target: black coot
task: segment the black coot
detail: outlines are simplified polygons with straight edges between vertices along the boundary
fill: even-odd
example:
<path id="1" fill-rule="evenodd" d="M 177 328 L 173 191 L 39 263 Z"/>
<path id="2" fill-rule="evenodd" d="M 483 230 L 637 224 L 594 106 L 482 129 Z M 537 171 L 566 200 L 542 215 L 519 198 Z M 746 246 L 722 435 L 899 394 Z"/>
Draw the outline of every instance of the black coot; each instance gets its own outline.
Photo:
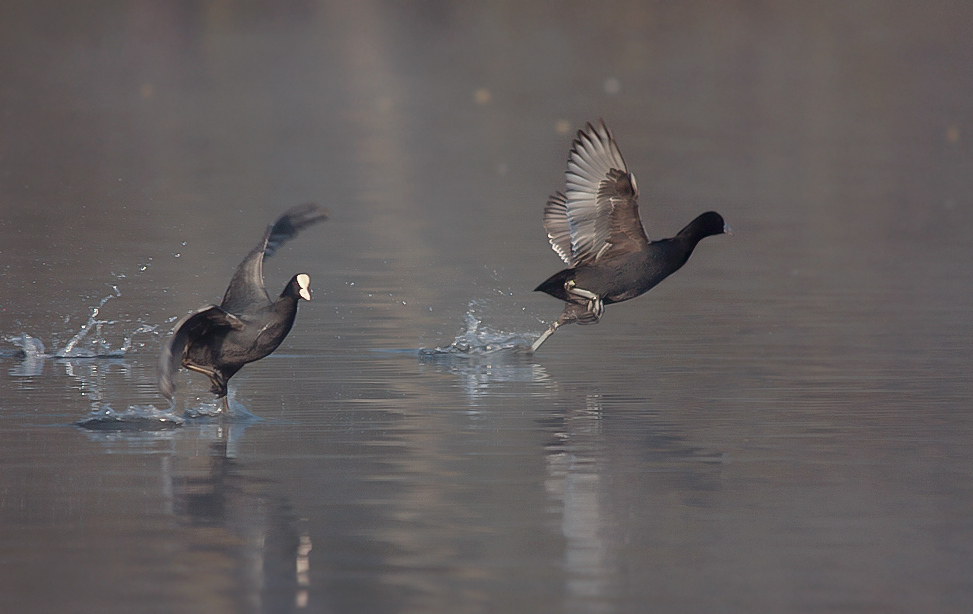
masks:
<path id="1" fill-rule="evenodd" d="M 567 302 L 562 314 L 531 346 L 532 353 L 560 326 L 568 323 L 595 324 L 600 320 L 605 306 L 640 296 L 684 265 L 700 240 L 708 236 L 730 232 L 719 213 L 709 212 L 700 215 L 674 237 L 650 242 L 642 226 L 637 203 L 638 191 L 634 175 L 628 171 L 612 134 L 602 119 L 595 126 L 589 124 L 577 134 L 569 157 L 566 174 L 566 194 L 557 193 L 550 198 L 544 210 L 544 224 L 554 251 L 571 267 L 556 274 L 535 288 Z"/>
<path id="2" fill-rule="evenodd" d="M 274 351 L 288 334 L 295 319 L 299 299 L 311 300 L 308 274 L 297 274 L 290 280 L 277 300 L 272 301 L 264 286 L 262 266 L 264 258 L 272 256 L 277 249 L 303 229 L 327 218 L 326 211 L 314 204 L 304 204 L 289 209 L 267 228 L 262 239 L 237 268 L 220 305 L 211 305 L 186 316 L 176 324 L 160 358 L 158 383 L 161 393 L 171 401 L 174 388 L 173 376 L 180 366 L 210 377 L 212 392 L 222 399 L 225 411 L 229 409 L 226 399 L 228 381 L 243 365 L 261 359 Z"/>

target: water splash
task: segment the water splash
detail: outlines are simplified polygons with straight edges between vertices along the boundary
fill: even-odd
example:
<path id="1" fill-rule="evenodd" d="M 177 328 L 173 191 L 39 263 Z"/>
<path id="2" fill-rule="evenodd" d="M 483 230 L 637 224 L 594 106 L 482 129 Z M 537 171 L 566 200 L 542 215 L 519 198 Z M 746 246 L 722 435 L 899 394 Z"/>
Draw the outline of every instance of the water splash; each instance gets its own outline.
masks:
<path id="1" fill-rule="evenodd" d="M 123 411 L 117 411 L 103 403 L 99 408 L 86 418 L 77 422 L 78 426 L 91 430 L 124 431 L 153 431 L 168 430 L 180 427 L 186 423 L 186 419 L 175 414 L 171 410 L 161 410 L 151 405 L 140 406 L 134 405 Z"/>
<path id="2" fill-rule="evenodd" d="M 118 324 L 118 321 L 98 319 L 101 310 L 108 301 L 122 295 L 120 291 L 116 285 L 111 285 L 114 294 L 109 294 L 101 299 L 97 306 L 92 308 L 86 323 L 81 326 L 79 330 L 61 349 L 56 351 L 53 355 L 59 358 L 93 358 L 97 357 L 114 358 L 123 358 L 132 347 L 133 338 L 139 334 L 156 332 L 157 326 L 153 325 L 140 324 L 131 332 L 123 336 L 122 345 L 116 349 L 111 348 L 103 333 L 104 327 Z M 93 330 L 94 336 L 89 342 L 89 347 L 84 347 L 80 345 Z"/>
<path id="3" fill-rule="evenodd" d="M 53 349 L 49 351 L 41 340 L 25 332 L 4 339 L 19 349 L 2 355 L 21 359 L 21 363 L 10 368 L 11 376 L 38 377 L 42 375 L 46 364 L 53 361 L 69 377 L 77 381 L 77 386 L 82 396 L 90 402 L 91 413 L 77 424 L 85 429 L 100 431 L 162 431 L 182 426 L 187 419 L 177 415 L 170 409 L 159 409 L 151 405 L 130 405 L 128 409 L 117 411 L 106 402 L 102 392 L 111 373 L 120 373 L 125 380 L 131 380 L 131 364 L 123 360 L 133 348 L 144 345 L 135 341 L 139 335 L 157 334 L 157 326 L 145 324 L 140 320 L 110 320 L 102 316 L 105 304 L 123 294 L 116 285 L 110 285 L 111 293 L 101 298 L 96 305 L 89 308 L 88 318 L 61 348 L 57 348 L 58 331 L 51 331 Z M 121 343 L 115 348 L 107 338 L 111 327 L 123 327 Z M 65 326 L 72 321 L 69 315 L 62 318 Z"/>
<path id="4" fill-rule="evenodd" d="M 224 412 L 223 399 L 216 399 L 207 392 L 204 397 L 197 396 L 193 398 L 191 394 L 185 401 L 185 410 L 184 415 L 188 420 L 211 421 L 215 419 L 222 423 L 229 422 L 247 423 L 264 421 L 263 419 L 249 412 L 246 407 L 235 399 L 236 393 L 234 386 L 228 387 L 226 400 L 230 411 Z"/>
<path id="5" fill-rule="evenodd" d="M 21 333 L 21 335 L 14 337 L 7 337 L 6 340 L 21 349 L 11 354 L 22 359 L 21 365 L 14 367 L 10 371 L 11 375 L 18 376 L 35 377 L 41 375 L 46 356 L 44 344 L 39 340 L 25 333 Z"/>
<path id="6" fill-rule="evenodd" d="M 509 332 L 484 326 L 480 314 L 490 304 L 473 301 L 464 317 L 466 327 L 448 346 L 431 349 L 419 349 L 419 357 L 423 365 L 456 376 L 469 399 L 467 413 L 471 416 L 479 415 L 481 402 L 496 391 L 499 386 L 521 383 L 528 383 L 546 387 L 550 385 L 550 378 L 542 366 L 534 363 L 530 349 L 530 339 L 536 337 L 536 333 Z M 505 307 L 504 314 L 510 314 Z"/>
<path id="7" fill-rule="evenodd" d="M 495 330 L 487 326 L 483 326 L 481 319 L 477 316 L 478 306 L 477 302 L 471 302 L 467 312 L 464 316 L 466 327 L 449 345 L 432 349 L 420 348 L 419 353 L 420 357 L 453 356 L 484 356 L 502 353 L 526 353 L 530 347 L 529 337 L 537 336 L 532 333 L 509 332 L 500 330 Z"/>
<path id="8" fill-rule="evenodd" d="M 19 356 L 27 358 L 34 357 L 45 357 L 45 347 L 42 341 L 33 337 L 26 333 L 21 333 L 21 335 L 13 337 L 7 337 L 6 340 L 12 343 L 16 346 L 20 348 Z"/>
<path id="9" fill-rule="evenodd" d="M 114 349 L 106 334 L 108 328 L 117 325 L 129 325 L 133 323 L 98 318 L 106 302 L 123 295 L 116 285 L 111 285 L 112 293 L 100 299 L 97 305 L 91 308 L 88 319 L 63 347 L 56 348 L 48 354 L 42 341 L 24 332 L 17 336 L 5 337 L 7 341 L 17 346 L 21 350 L 4 354 L 24 359 L 24 364 L 15 370 L 21 375 L 39 375 L 43 360 L 47 358 L 124 358 L 135 345 L 135 340 L 138 335 L 159 334 L 157 325 L 148 325 L 136 319 L 134 328 L 123 333 L 121 345 Z M 70 317 L 65 317 L 65 323 L 70 322 Z"/>
<path id="10" fill-rule="evenodd" d="M 166 409 L 159 409 L 152 405 L 133 405 L 122 411 L 116 411 L 106 404 L 93 402 L 91 414 L 86 418 L 75 423 L 80 427 L 91 430 L 108 431 L 154 431 L 174 429 L 192 423 L 207 423 L 247 425 L 264 420 L 251 413 L 240 403 L 235 401 L 232 387 L 228 395 L 230 410 L 228 414 L 222 412 L 222 401 L 210 402 L 203 402 L 185 409 L 181 416 L 177 413 L 175 403 Z"/>

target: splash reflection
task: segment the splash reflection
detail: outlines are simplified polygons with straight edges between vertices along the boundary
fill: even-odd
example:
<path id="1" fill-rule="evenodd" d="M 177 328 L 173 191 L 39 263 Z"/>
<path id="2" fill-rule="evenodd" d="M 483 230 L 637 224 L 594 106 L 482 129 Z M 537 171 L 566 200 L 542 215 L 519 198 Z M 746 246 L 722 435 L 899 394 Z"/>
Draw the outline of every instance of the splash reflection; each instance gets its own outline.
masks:
<path id="1" fill-rule="evenodd" d="M 423 359 L 422 365 L 442 373 L 447 373 L 458 378 L 459 386 L 468 401 L 468 412 L 478 414 L 480 406 L 490 402 L 489 397 L 498 393 L 498 386 L 522 383 L 539 385 L 546 393 L 555 388 L 555 384 L 543 366 L 535 363 L 527 355 L 507 354 L 500 354 L 491 356 L 483 356 L 473 359 L 456 357 L 448 355 L 428 356 Z"/>

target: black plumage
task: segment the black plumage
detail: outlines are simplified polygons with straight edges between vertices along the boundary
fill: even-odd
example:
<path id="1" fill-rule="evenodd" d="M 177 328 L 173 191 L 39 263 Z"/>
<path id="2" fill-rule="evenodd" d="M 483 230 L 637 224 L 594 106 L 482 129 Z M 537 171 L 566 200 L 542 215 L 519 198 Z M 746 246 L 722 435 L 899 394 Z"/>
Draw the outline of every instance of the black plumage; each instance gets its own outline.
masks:
<path id="1" fill-rule="evenodd" d="M 567 302 L 562 314 L 531 346 L 533 352 L 560 326 L 568 323 L 595 324 L 600 320 L 605 305 L 631 299 L 646 292 L 684 265 L 701 239 L 715 234 L 730 233 L 720 213 L 708 212 L 700 215 L 674 237 L 651 242 L 643 229 L 637 202 L 638 190 L 634 175 L 627 168 L 612 134 L 603 121 L 594 126 L 590 123 L 578 133 L 569 156 L 566 174 L 566 192 L 551 196 L 544 210 L 544 224 L 553 249 L 570 266 L 543 282 L 536 289 Z"/>
<path id="2" fill-rule="evenodd" d="M 314 204 L 304 204 L 289 209 L 267 228 L 262 239 L 238 266 L 219 306 L 210 305 L 184 317 L 176 324 L 160 358 L 158 383 L 161 393 L 171 401 L 174 389 L 173 376 L 180 366 L 205 375 L 210 379 L 212 392 L 222 399 L 226 410 L 227 381 L 244 365 L 267 356 L 277 348 L 290 331 L 295 319 L 299 299 L 310 300 L 309 277 L 304 273 L 293 276 L 276 301 L 271 299 L 264 286 L 262 265 L 264 258 L 271 256 L 278 248 L 305 228 L 326 219 L 326 211 Z"/>

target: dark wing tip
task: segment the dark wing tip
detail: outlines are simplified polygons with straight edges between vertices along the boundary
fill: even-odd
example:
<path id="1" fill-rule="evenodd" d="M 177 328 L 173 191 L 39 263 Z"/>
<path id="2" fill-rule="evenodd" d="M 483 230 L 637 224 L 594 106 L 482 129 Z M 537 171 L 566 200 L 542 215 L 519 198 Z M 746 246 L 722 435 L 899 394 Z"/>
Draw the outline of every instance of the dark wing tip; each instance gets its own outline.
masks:
<path id="1" fill-rule="evenodd" d="M 174 389 L 173 374 L 174 369 L 173 360 L 173 350 L 172 346 L 175 339 L 176 333 L 174 332 L 170 338 L 165 344 L 161 353 L 158 367 L 157 382 L 160 393 L 168 400 L 172 401 Z"/>
<path id="2" fill-rule="evenodd" d="M 264 252 L 264 257 L 270 257 L 286 242 L 295 236 L 302 230 L 310 226 L 327 219 L 329 214 L 328 210 L 314 203 L 306 203 L 290 208 L 281 215 L 270 228 Z"/>
<path id="3" fill-rule="evenodd" d="M 173 401 L 174 386 L 171 373 L 167 371 L 164 373 L 160 370 L 158 378 L 158 387 L 160 392 L 166 400 Z"/>
<path id="4" fill-rule="evenodd" d="M 614 136 L 611 130 L 607 125 L 603 118 L 599 117 L 597 121 L 596 127 L 591 128 L 594 130 L 605 135 L 608 140 L 614 140 Z"/>
<path id="5" fill-rule="evenodd" d="M 545 211 L 549 209 L 556 210 L 564 209 L 566 207 L 567 199 L 566 195 L 559 191 L 557 191 L 548 198 L 545 208 Z"/>
<path id="6" fill-rule="evenodd" d="M 584 147 L 587 142 L 589 148 L 597 141 L 606 146 L 615 141 L 612 131 L 600 116 L 594 124 L 590 121 L 586 123 L 583 129 L 578 130 L 577 135 L 574 141 L 574 145 Z"/>
<path id="7" fill-rule="evenodd" d="M 303 227 L 326 219 L 330 213 L 329 210 L 313 202 L 307 202 L 290 208 L 281 215 L 278 221 L 287 218 L 291 219 L 293 224 Z"/>

